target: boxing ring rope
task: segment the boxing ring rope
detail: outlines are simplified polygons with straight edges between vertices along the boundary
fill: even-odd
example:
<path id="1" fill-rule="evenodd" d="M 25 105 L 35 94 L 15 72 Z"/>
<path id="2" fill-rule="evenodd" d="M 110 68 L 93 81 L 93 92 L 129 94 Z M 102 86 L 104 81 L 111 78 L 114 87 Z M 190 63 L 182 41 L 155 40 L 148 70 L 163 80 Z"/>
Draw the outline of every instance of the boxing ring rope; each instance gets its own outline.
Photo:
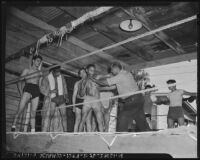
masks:
<path id="1" fill-rule="evenodd" d="M 58 66 L 62 66 L 62 65 L 66 64 L 82 59 L 96 54 L 99 53 L 99 54 L 106 50 L 116 47 L 129 42 L 145 37 L 156 33 L 157 32 L 171 28 L 185 23 L 196 19 L 198 17 L 195 15 L 190 17 L 189 17 L 185 19 L 175 22 L 172 23 L 158 28 L 134 37 L 131 37 L 127 39 L 120 42 L 114 44 L 92 52 L 84 55 L 82 56 L 77 57 L 73 59 L 65 61 L 49 67 L 45 69 L 42 71 L 37 71 L 27 75 L 23 76 L 20 77 L 12 80 L 6 81 L 6 85 L 11 85 L 9 84 L 15 83 L 21 80 L 22 80 L 27 77 L 36 74 L 34 73 L 39 73 L 43 72 L 48 71 L 48 70 Z"/>
<path id="2" fill-rule="evenodd" d="M 171 66 L 166 69 L 161 68 L 163 69 L 162 70 L 168 70 L 166 71 L 170 70 L 173 70 L 175 68 L 182 68 L 186 66 L 184 65 L 180 65 L 182 66 Z M 154 71 L 160 71 L 160 69 L 159 69 L 152 67 L 151 69 Z M 190 65 L 190 67 L 197 67 L 197 64 L 192 64 L 194 65 Z M 148 70 L 148 69 L 147 68 L 147 70 Z"/>
<path id="3" fill-rule="evenodd" d="M 154 91 L 165 88 L 170 86 L 174 86 L 174 84 L 170 84 L 168 85 L 164 85 L 161 87 L 156 87 L 148 89 L 141 90 L 137 91 L 130 92 L 128 93 L 115 96 L 106 98 L 99 99 L 87 102 L 73 104 L 67 105 L 60 107 L 55 107 L 59 109 L 62 108 L 69 108 L 75 106 L 77 106 L 87 104 L 100 102 L 113 99 L 117 99 L 123 97 L 127 97 L 129 96 L 138 94 L 147 92 Z M 43 110 L 38 110 L 35 112 L 41 112 L 49 110 L 50 109 L 47 109 Z M 183 82 L 181 83 L 175 83 L 178 84 L 183 84 Z M 195 81 L 194 79 L 193 81 Z"/>
<path id="4" fill-rule="evenodd" d="M 162 117 L 163 116 L 164 117 L 164 116 L 167 116 L 167 114 L 163 114 L 163 115 L 151 115 L 151 117 Z M 9 120 L 9 122 L 12 122 L 12 121 L 14 118 L 11 117 L 6 117 L 6 120 Z M 17 124 L 29 125 L 30 124 L 20 123 L 20 122 L 17 122 Z M 188 113 L 188 115 L 198 115 L 194 113 Z M 116 117 L 116 116 L 110 115 L 110 117 Z M 7 114 L 7 115 L 15 115 L 15 114 Z M 40 127 L 40 125 L 38 125 L 38 127 Z M 39 110 L 40 111 L 40 110 Z M 36 117 L 37 117 L 37 116 Z M 37 125 L 36 126 L 37 126 Z"/>
<path id="5" fill-rule="evenodd" d="M 133 95 L 147 92 L 152 91 L 158 90 L 159 89 L 164 88 L 167 86 L 163 86 L 165 87 L 153 88 L 147 89 L 134 92 L 130 92 L 126 94 L 122 95 L 115 96 L 108 98 L 99 99 L 94 101 L 92 101 L 81 103 L 66 105 L 62 107 L 57 107 L 58 109 L 61 108 L 69 108 L 75 106 L 87 104 L 91 103 L 100 102 L 107 100 L 121 98 L 121 97 Z M 8 117 L 5 119 L 13 120 L 13 118 L 12 117 Z M 38 110 L 35 112 L 40 112 L 45 111 L 47 110 Z M 160 116 L 167 116 L 165 115 L 155 115 L 151 117 Z M 14 114 L 6 114 L 7 116 L 11 116 L 11 115 L 13 116 Z M 169 86 L 173 86 L 173 84 L 171 85 L 167 85 L 168 88 Z M 179 83 L 177 84 L 181 84 L 183 83 Z M 19 116 L 18 118 L 20 118 Z"/>
<path id="6" fill-rule="evenodd" d="M 53 141 L 55 139 L 59 136 L 62 135 L 68 136 L 81 135 L 88 135 L 86 136 L 95 135 L 99 135 L 99 136 L 104 142 L 107 146 L 109 150 L 111 150 L 110 149 L 114 143 L 116 141 L 117 137 L 121 137 L 129 135 L 134 138 L 135 137 L 139 135 L 150 134 L 155 134 L 155 131 L 151 131 L 149 132 L 134 132 L 130 133 L 124 132 L 114 132 L 115 136 L 112 139 L 110 143 L 102 136 L 105 135 L 113 135 L 113 132 L 78 132 L 68 133 L 68 131 L 66 135 L 66 132 L 13 132 L 7 132 L 7 134 L 13 134 L 13 139 L 15 139 L 20 135 L 26 135 L 35 134 L 33 135 L 40 134 L 49 134 L 49 135 Z M 97 100 L 83 103 L 79 103 L 72 105 L 68 105 L 61 107 L 56 107 L 59 108 L 68 108 L 74 106 L 81 105 L 85 104 L 98 102 L 106 100 L 114 99 L 123 97 L 147 92 L 151 91 L 155 91 L 159 89 L 171 86 L 174 86 L 174 84 L 170 84 L 162 87 L 158 87 L 142 90 L 134 92 L 130 92 L 126 94 L 115 96 L 108 98 L 99 99 Z M 192 139 L 195 141 L 198 139 L 189 132 L 187 132 L 187 135 Z M 156 132 L 156 133 L 160 133 L 163 131 L 161 130 L 157 131 Z M 39 110 L 35 112 L 47 111 L 45 110 Z M 178 83 L 176 84 L 180 84 L 182 83 Z"/>
<path id="7" fill-rule="evenodd" d="M 66 134 L 67 136 L 70 135 L 68 136 L 79 135 L 98 135 L 102 134 L 109 135 L 113 135 L 113 132 L 67 132 L 67 135 L 66 132 L 5 132 L 9 134 L 10 134 L 14 133 L 27 135 L 34 134 L 48 134 L 46 133 L 55 134 L 61 134 L 59 135 Z M 150 133 L 155 134 L 155 133 L 155 131 L 150 131 L 146 132 L 133 132 L 131 133 L 127 132 L 129 133 L 125 132 L 114 132 L 114 133 L 119 135 L 122 136 L 131 135 L 136 134 L 134 135 L 148 134 Z M 156 132 L 160 132 L 164 129 L 162 129 L 157 131 Z"/>
<path id="8" fill-rule="evenodd" d="M 132 37 L 112 45 L 103 48 L 84 55 L 82 56 L 77 57 L 73 59 L 56 64 L 47 68 L 42 71 L 37 71 L 22 77 L 7 81 L 6 80 L 6 85 L 10 85 L 11 84 L 19 81 L 22 80 L 27 77 L 36 74 L 34 73 L 39 73 L 47 71 L 52 68 L 73 62 L 93 55 L 98 53 L 102 53 L 102 51 L 110 49 L 121 45 L 138 39 L 145 37 L 170 28 L 196 19 L 197 17 L 196 15 L 185 19 L 175 22 L 148 32 L 142 34 L 135 37 Z M 7 132 L 7 134 L 12 134 L 14 139 L 16 139 L 19 135 L 24 134 L 22 135 L 39 134 L 49 134 L 52 139 L 54 139 L 60 135 L 72 136 L 77 135 L 89 135 L 87 136 L 94 135 L 99 135 L 101 139 L 105 142 L 109 149 L 113 145 L 116 140 L 118 136 L 125 136 L 130 135 L 133 137 L 143 134 L 147 134 L 152 133 L 150 134 L 155 134 L 155 130 L 151 132 L 129 133 L 125 132 L 115 132 L 115 135 L 113 139 L 112 139 L 110 143 L 102 136 L 103 134 L 108 135 L 113 135 L 113 133 L 111 132 L 85 132 L 73 133 L 57 132 L 33 132 L 35 133 L 29 132 L 16 132 L 13 134 L 13 132 Z M 134 92 L 130 92 L 125 94 L 115 96 L 107 98 L 99 99 L 93 101 L 68 105 L 61 107 L 56 107 L 59 108 L 67 108 L 86 104 L 99 102 L 107 100 L 115 99 L 128 96 L 139 94 L 151 91 L 155 91 L 159 89 L 171 86 L 174 86 L 174 84 L 165 86 L 161 87 L 157 87 L 149 89 L 142 90 Z M 190 136 L 193 140 L 197 141 L 196 137 L 193 136 L 193 135 L 188 132 L 188 136 Z M 41 112 L 47 110 L 38 110 L 35 112 Z M 162 131 L 158 131 L 156 132 L 160 132 Z M 181 83 L 176 83 L 179 84 Z"/>
<path id="9" fill-rule="evenodd" d="M 155 74 L 149 75 L 152 77 L 154 77 L 166 75 L 173 75 L 186 74 L 193 73 L 197 73 L 197 71 L 193 71 L 189 72 L 180 72 L 176 73 L 162 74 Z"/>
<path id="10" fill-rule="evenodd" d="M 51 138 L 53 140 L 57 138 L 57 137 L 61 135 L 68 136 L 82 135 L 87 136 L 91 136 L 98 135 L 105 143 L 108 147 L 110 150 L 110 148 L 114 143 L 116 141 L 117 137 L 122 137 L 131 136 L 133 138 L 142 135 L 155 135 L 156 133 L 158 134 L 162 134 L 163 130 L 159 130 L 159 131 L 139 132 L 129 132 L 131 133 L 123 132 L 114 132 L 115 135 L 112 139 L 110 143 L 102 136 L 105 135 L 113 135 L 113 132 L 76 132 L 72 133 L 58 132 L 13 132 L 7 132 L 7 134 L 13 134 L 13 139 L 15 139 L 20 135 L 31 135 L 31 134 L 35 135 L 40 134 L 38 135 L 44 134 L 44 135 L 48 134 Z M 191 132 L 187 131 L 187 135 L 192 139 L 195 141 L 197 141 L 197 139 Z M 177 135 L 181 135 L 180 133 Z"/>

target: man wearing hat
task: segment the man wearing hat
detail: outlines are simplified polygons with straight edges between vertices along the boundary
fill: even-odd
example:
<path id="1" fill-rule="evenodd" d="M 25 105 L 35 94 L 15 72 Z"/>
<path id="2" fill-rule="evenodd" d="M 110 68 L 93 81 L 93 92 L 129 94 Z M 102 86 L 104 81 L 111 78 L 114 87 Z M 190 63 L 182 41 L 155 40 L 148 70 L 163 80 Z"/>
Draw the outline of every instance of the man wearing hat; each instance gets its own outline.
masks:
<path id="1" fill-rule="evenodd" d="M 69 102 L 68 96 L 67 85 L 63 75 L 61 74 L 60 70 L 60 66 L 58 66 L 51 69 L 50 70 L 49 74 L 42 80 L 41 91 L 45 96 L 43 110 L 47 110 L 46 111 L 42 111 L 42 131 L 48 132 L 49 131 L 67 131 L 66 109 L 65 104 Z M 55 107 L 59 107 L 58 109 Z"/>
<path id="2" fill-rule="evenodd" d="M 168 128 L 173 128 L 175 120 L 176 121 L 178 121 L 179 126 L 184 125 L 184 116 L 182 106 L 183 95 L 196 96 L 197 96 L 197 93 L 193 93 L 185 91 L 186 90 L 178 89 L 176 87 L 176 81 L 173 79 L 171 79 L 166 82 L 169 86 L 170 87 L 168 87 L 171 92 L 170 93 L 169 92 L 167 96 L 169 100 L 169 109 L 167 118 Z"/>
<path id="3" fill-rule="evenodd" d="M 129 124 L 133 122 L 134 119 L 136 123 L 136 125 L 139 131 L 149 131 L 150 129 L 148 124 L 146 120 L 143 108 L 144 100 L 144 96 L 141 94 L 136 94 L 134 95 L 121 97 L 119 101 L 120 104 L 122 109 L 120 109 L 117 120 L 117 131 L 120 132 L 127 132 Z M 138 86 L 131 73 L 123 69 L 121 64 L 118 62 L 114 62 L 111 66 L 111 71 L 114 76 L 109 78 L 97 80 L 93 80 L 100 85 L 104 84 L 106 86 L 110 86 L 110 90 L 117 88 L 118 94 L 120 95 L 127 94 L 131 92 L 135 92 L 139 90 Z"/>

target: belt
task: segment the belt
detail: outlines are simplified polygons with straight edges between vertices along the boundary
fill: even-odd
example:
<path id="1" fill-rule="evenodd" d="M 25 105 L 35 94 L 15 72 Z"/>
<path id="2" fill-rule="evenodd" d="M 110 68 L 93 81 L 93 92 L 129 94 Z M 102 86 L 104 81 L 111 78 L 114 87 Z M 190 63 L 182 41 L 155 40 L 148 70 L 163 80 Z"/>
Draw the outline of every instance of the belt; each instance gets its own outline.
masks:
<path id="1" fill-rule="evenodd" d="M 126 103 L 133 102 L 135 100 L 134 95 L 128 97 L 124 99 L 121 99 L 120 97 L 119 102 L 120 103 Z"/>

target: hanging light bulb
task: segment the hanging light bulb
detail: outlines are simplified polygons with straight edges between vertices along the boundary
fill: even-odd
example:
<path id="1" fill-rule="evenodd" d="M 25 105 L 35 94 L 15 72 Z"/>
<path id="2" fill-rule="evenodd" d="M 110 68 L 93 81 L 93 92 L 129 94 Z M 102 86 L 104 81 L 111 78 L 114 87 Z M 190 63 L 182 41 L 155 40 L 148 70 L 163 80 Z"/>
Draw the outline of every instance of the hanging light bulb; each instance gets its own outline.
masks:
<path id="1" fill-rule="evenodd" d="M 141 22 L 137 20 L 130 19 L 128 20 L 122 21 L 120 24 L 120 28 L 124 31 L 130 31 L 128 32 L 132 31 L 136 31 L 140 29 L 141 27 L 142 29 L 142 23 Z"/>
<path id="2" fill-rule="evenodd" d="M 130 19 L 130 24 L 128 26 L 129 29 L 131 30 L 133 27 L 132 19 Z"/>

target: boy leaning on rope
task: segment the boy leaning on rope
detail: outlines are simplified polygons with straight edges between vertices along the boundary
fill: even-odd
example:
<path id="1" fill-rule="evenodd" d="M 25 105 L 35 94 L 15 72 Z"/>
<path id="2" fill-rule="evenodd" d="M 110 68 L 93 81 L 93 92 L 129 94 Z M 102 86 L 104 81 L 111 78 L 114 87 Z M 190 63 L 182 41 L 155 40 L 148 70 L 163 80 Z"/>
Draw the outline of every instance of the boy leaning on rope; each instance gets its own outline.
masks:
<path id="1" fill-rule="evenodd" d="M 176 81 L 173 79 L 171 79 L 166 82 L 166 83 L 171 86 L 168 87 L 171 92 L 170 93 L 169 92 L 167 96 L 169 100 L 169 109 L 167 118 L 168 128 L 173 128 L 174 124 L 174 123 L 177 119 L 179 125 L 181 126 L 184 125 L 184 116 L 182 107 L 182 103 L 183 95 L 195 96 L 196 98 L 197 94 L 198 93 L 194 93 L 188 92 L 182 89 L 177 89 L 176 86 Z"/>

